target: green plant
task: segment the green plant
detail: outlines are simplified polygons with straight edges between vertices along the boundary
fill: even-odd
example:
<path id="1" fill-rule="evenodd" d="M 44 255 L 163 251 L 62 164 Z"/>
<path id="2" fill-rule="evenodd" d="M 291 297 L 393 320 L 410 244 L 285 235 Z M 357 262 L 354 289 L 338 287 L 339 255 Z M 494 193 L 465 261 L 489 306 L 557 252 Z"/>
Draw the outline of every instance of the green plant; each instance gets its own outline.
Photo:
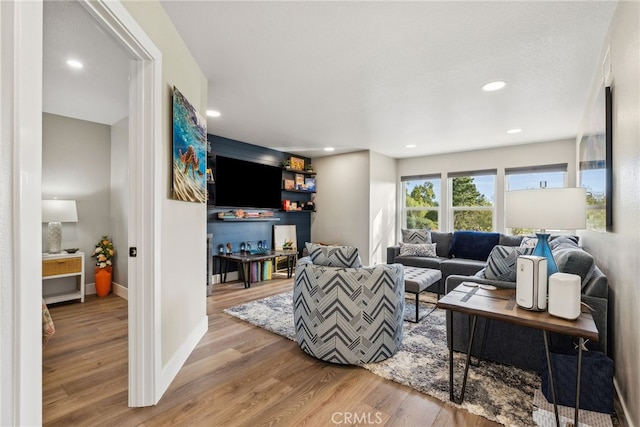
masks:
<path id="1" fill-rule="evenodd" d="M 286 168 L 292 167 L 291 166 L 291 161 L 289 159 L 282 161 L 282 166 Z"/>
<path id="2" fill-rule="evenodd" d="M 96 258 L 96 265 L 100 268 L 105 268 L 112 265 L 112 259 L 115 255 L 115 251 L 113 247 L 113 244 L 107 235 L 103 235 L 101 239 L 95 246 L 94 253 L 90 256 Z"/>

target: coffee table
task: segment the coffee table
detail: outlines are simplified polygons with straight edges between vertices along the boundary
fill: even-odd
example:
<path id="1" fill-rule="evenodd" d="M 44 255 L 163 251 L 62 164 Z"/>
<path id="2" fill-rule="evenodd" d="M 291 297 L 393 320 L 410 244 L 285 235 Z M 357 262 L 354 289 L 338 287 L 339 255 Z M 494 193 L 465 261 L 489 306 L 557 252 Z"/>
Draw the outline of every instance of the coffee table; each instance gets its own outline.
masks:
<path id="1" fill-rule="evenodd" d="M 471 316 L 471 328 L 460 397 L 456 399 L 454 395 L 453 346 L 449 344 L 449 378 L 450 400 L 459 404 L 463 402 L 477 317 L 498 320 L 541 330 L 543 334 L 549 375 L 549 383 L 552 394 L 556 424 L 560 426 L 553 374 L 548 343 L 548 332 L 559 333 L 579 338 L 577 368 L 576 401 L 574 420 L 574 425 L 578 426 L 582 349 L 585 339 L 597 341 L 599 336 L 593 317 L 588 313 L 582 313 L 578 319 L 572 321 L 552 316 L 547 312 L 536 312 L 523 309 L 517 306 L 515 298 L 515 289 L 508 289 L 486 290 L 471 282 L 471 286 L 466 286 L 463 282 L 437 302 L 437 307 L 455 312 L 465 313 Z M 448 331 L 453 335 L 453 313 L 449 313 L 447 324 Z"/>

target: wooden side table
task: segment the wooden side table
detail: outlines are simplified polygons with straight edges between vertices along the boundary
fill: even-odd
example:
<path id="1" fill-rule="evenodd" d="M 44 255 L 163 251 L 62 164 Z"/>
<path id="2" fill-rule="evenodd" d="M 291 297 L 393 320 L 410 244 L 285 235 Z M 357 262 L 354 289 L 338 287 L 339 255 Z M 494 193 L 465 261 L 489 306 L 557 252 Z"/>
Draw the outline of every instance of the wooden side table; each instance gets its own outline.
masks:
<path id="1" fill-rule="evenodd" d="M 84 303 L 85 293 L 84 264 L 84 252 L 77 252 L 72 254 L 64 253 L 54 254 L 42 253 L 42 260 L 43 298 L 47 304 L 79 299 Z M 76 281 L 76 286 L 75 290 L 47 294 L 45 291 L 46 285 L 46 280 L 66 277 L 75 277 Z"/>
<path id="2" fill-rule="evenodd" d="M 578 319 L 572 321 L 552 316 L 547 312 L 538 312 L 521 309 L 517 306 L 515 298 L 515 289 L 484 290 L 476 286 L 472 287 L 461 284 L 437 302 L 437 307 L 467 314 L 471 316 L 471 328 L 460 397 L 456 398 L 454 394 L 453 355 L 453 346 L 449 345 L 449 376 L 450 400 L 459 404 L 463 402 L 471 353 L 475 332 L 477 316 L 534 328 L 543 332 L 549 377 L 549 383 L 552 393 L 556 425 L 560 426 L 548 341 L 548 332 L 559 333 L 579 338 L 577 368 L 576 401 L 574 420 L 574 425 L 578 426 L 582 349 L 585 338 L 595 341 L 600 337 L 591 313 L 582 313 Z M 447 327 L 453 336 L 453 318 L 452 313 L 448 317 Z"/>

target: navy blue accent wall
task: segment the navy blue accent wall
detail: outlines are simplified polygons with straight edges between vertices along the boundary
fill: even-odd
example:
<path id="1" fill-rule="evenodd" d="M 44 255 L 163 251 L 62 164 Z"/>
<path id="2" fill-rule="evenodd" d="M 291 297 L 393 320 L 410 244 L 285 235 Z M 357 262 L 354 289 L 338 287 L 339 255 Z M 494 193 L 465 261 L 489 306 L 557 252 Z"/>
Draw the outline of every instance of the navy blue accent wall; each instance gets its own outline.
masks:
<path id="1" fill-rule="evenodd" d="M 296 225 L 297 244 L 300 254 L 306 242 L 310 242 L 311 212 L 296 212 L 274 211 L 274 218 L 279 218 L 279 221 L 259 221 L 255 220 L 235 222 L 225 221 L 217 219 L 218 212 L 228 212 L 230 208 L 217 208 L 213 206 L 208 206 L 207 233 L 212 233 L 212 242 L 214 254 L 218 251 L 220 246 L 225 246 L 227 242 L 231 243 L 234 252 L 240 251 L 240 243 L 251 242 L 252 248 L 256 250 L 258 241 L 267 241 L 269 248 L 273 248 L 273 225 Z M 291 154 L 210 134 L 206 137 L 211 146 L 212 154 L 281 167 L 283 161 L 289 158 Z M 284 196 L 293 200 L 306 201 L 311 197 L 307 194 L 297 194 L 293 195 L 283 192 Z M 253 210 L 244 208 L 245 211 L 265 211 L 266 209 Z M 311 160 L 305 157 L 305 161 Z"/>

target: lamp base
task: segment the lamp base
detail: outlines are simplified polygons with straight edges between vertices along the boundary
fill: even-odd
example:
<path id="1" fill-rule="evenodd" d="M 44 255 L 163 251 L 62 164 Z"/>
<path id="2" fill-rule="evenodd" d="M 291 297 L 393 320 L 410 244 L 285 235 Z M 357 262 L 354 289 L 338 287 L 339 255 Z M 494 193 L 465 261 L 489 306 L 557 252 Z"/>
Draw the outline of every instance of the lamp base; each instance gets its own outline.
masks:
<path id="1" fill-rule="evenodd" d="M 536 233 L 537 238 L 538 240 L 533 252 L 532 255 L 537 256 L 541 256 L 547 258 L 547 276 L 559 272 L 556 264 L 551 250 L 549 246 L 548 241 L 550 235 L 542 233 Z"/>
<path id="2" fill-rule="evenodd" d="M 62 226 L 61 222 L 48 222 L 48 239 L 49 253 L 55 254 L 61 252 L 61 244 Z"/>

